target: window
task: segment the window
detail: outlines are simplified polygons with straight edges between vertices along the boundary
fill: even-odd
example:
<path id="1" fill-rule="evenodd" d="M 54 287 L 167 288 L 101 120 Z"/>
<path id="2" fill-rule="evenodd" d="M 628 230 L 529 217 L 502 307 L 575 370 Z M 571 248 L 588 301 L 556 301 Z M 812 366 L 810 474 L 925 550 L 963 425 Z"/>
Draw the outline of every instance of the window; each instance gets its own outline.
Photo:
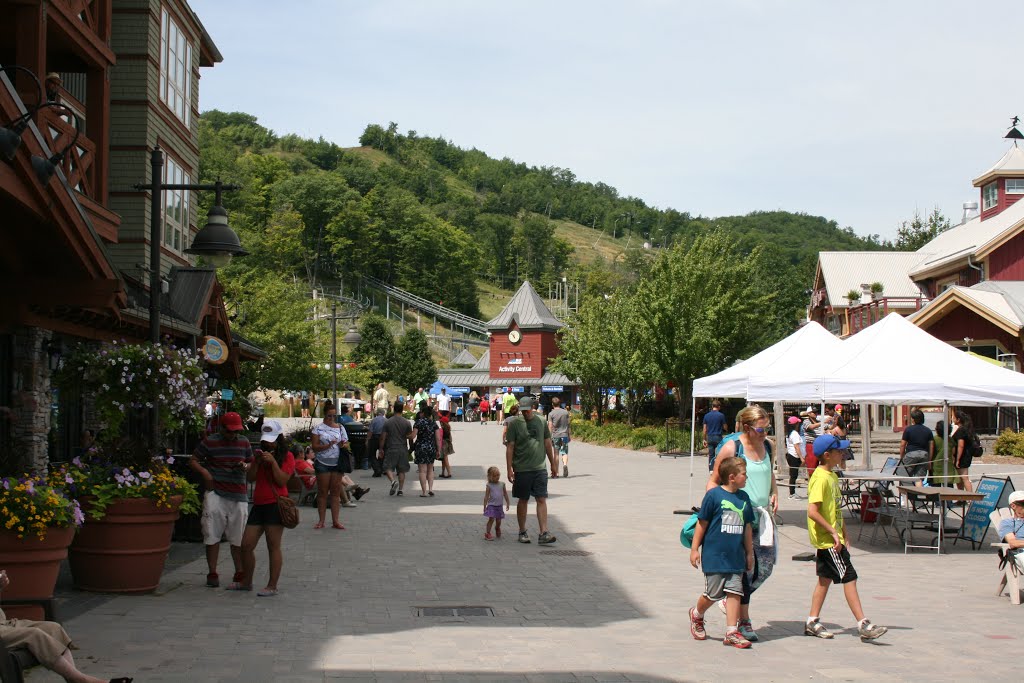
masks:
<path id="1" fill-rule="evenodd" d="M 165 190 L 163 206 L 163 245 L 174 252 L 181 253 L 189 246 L 187 242 L 189 235 L 189 192 L 185 190 Z M 164 183 L 169 184 L 187 184 L 191 182 L 190 177 L 178 163 L 168 155 L 165 160 Z"/>
<path id="2" fill-rule="evenodd" d="M 165 8 L 161 16 L 161 37 L 159 94 L 160 98 L 186 126 L 190 125 L 191 99 L 191 79 L 192 49 L 185 34 L 178 26 Z"/>
<path id="3" fill-rule="evenodd" d="M 997 182 L 992 182 L 982 188 L 982 206 L 983 210 L 987 210 L 996 206 L 998 201 L 998 193 Z"/>
<path id="4" fill-rule="evenodd" d="M 1007 194 L 1024 194 L 1024 179 L 1018 179 L 1015 178 L 1011 179 L 1006 179 L 1006 188 L 1005 190 Z"/>

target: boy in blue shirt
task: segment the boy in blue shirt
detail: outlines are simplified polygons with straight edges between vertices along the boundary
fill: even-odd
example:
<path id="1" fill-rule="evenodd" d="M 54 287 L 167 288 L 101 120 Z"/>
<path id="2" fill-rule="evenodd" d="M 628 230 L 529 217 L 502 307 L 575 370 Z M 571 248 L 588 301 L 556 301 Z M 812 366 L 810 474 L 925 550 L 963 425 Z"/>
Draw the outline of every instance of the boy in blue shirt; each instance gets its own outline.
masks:
<path id="1" fill-rule="evenodd" d="M 746 462 L 741 458 L 728 458 L 720 464 L 719 472 L 724 484 L 707 492 L 700 508 L 692 542 L 690 561 L 695 568 L 700 564 L 705 576 L 705 590 L 698 599 L 696 606 L 690 610 L 691 633 L 696 640 L 707 640 L 704 624 L 704 613 L 716 602 L 724 598 L 726 602 L 727 630 L 723 645 L 749 649 L 751 644 L 738 630 L 740 602 L 744 592 L 745 573 L 753 572 L 754 560 L 752 535 L 753 507 L 747 494 L 741 490 L 746 482 Z"/>

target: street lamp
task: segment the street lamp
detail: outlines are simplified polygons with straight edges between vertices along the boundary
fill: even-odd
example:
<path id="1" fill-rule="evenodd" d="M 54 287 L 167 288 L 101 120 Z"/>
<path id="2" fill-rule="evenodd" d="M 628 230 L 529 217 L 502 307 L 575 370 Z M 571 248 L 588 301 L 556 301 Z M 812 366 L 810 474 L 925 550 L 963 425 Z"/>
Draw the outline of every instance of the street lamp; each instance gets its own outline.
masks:
<path id="1" fill-rule="evenodd" d="M 151 207 L 150 224 L 150 286 L 149 321 L 150 341 L 154 344 L 160 344 L 161 294 L 161 242 L 162 192 L 166 190 L 215 191 L 215 203 L 209 212 L 207 225 L 198 232 L 191 247 L 185 251 L 190 254 L 202 255 L 215 268 L 225 265 L 235 256 L 244 256 L 249 253 L 242 247 L 238 237 L 227 224 L 227 215 L 222 203 L 222 191 L 241 189 L 236 185 L 225 185 L 218 180 L 215 184 L 170 184 L 162 183 L 164 156 L 160 146 L 155 146 L 151 153 L 151 169 L 150 184 L 135 184 L 135 189 L 150 192 Z M 151 425 L 152 445 L 156 446 L 159 440 L 159 406 L 154 403 L 151 412 Z"/>

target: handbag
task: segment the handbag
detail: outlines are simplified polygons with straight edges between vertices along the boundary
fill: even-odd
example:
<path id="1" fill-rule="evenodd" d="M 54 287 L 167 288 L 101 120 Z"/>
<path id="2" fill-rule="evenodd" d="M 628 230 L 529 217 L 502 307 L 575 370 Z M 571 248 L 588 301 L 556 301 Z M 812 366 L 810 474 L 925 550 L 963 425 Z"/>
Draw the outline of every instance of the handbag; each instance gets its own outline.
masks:
<path id="1" fill-rule="evenodd" d="M 298 526 L 300 519 L 299 511 L 294 501 L 288 496 L 284 496 L 278 495 L 277 500 L 278 512 L 284 527 L 290 529 L 296 528 Z"/>
<path id="2" fill-rule="evenodd" d="M 684 547 L 691 548 L 696 526 L 698 521 L 698 517 L 697 513 L 693 513 L 684 524 L 680 532 L 680 542 Z"/>

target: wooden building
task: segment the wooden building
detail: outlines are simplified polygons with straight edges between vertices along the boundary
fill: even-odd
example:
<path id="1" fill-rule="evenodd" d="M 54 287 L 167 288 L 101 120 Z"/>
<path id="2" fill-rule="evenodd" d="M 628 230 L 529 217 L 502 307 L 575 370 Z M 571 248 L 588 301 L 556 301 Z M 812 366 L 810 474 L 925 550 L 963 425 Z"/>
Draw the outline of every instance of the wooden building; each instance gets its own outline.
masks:
<path id="1" fill-rule="evenodd" d="M 0 247 L 3 304 L 0 308 L 0 449 L 18 454 L 25 467 L 43 468 L 50 457 L 65 457 L 77 443 L 84 424 L 82 400 L 56 394 L 50 378 L 69 346 L 81 340 L 148 340 L 148 195 L 133 189 L 134 184 L 148 182 L 149 152 L 157 143 L 168 152 L 163 182 L 195 182 L 198 165 L 197 129 L 199 68 L 222 60 L 215 46 L 188 4 L 181 0 L 7 0 L 0 3 L 8 20 L 0 26 L 0 124 L 20 136 L 20 146 L 0 159 L 0 213 L 4 218 Z M 238 360 L 261 352 L 233 338 L 214 270 L 195 268 L 184 252 L 197 230 L 196 206 L 187 193 L 166 193 L 164 202 L 162 263 L 168 280 L 160 331 L 182 344 L 195 344 L 201 335 L 212 334 L 226 340 L 237 353 L 222 375 L 237 376 Z M 40 171 L 48 158 L 58 168 L 48 177 Z M 43 89 L 27 71 L 46 83 Z"/>

